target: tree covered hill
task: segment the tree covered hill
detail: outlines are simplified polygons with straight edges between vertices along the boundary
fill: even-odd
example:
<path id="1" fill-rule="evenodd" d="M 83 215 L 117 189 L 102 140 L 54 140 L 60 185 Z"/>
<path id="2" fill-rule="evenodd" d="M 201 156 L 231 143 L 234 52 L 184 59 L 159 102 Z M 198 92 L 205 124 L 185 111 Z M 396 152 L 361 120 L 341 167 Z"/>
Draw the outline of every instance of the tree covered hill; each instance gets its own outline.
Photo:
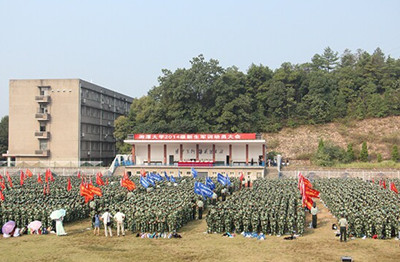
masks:
<path id="1" fill-rule="evenodd" d="M 285 127 L 294 127 L 306 124 L 319 124 L 328 123 L 338 119 L 360 119 L 400 115 L 400 60 L 386 56 L 379 47 L 371 54 L 361 50 L 354 52 L 346 50 L 340 55 L 327 47 L 323 53 L 314 55 L 309 62 L 301 64 L 283 63 L 279 69 L 271 70 L 268 66 L 251 64 L 247 72 L 241 72 L 234 66 L 224 69 L 215 58 L 208 61 L 201 55 L 192 59 L 190 68 L 180 68 L 174 71 L 164 69 L 159 79 L 159 85 L 152 88 L 147 95 L 134 100 L 128 116 L 117 119 L 115 133 L 120 151 L 125 149 L 122 141 L 128 133 L 146 132 L 150 133 L 251 132 L 276 132 Z"/>
<path id="2" fill-rule="evenodd" d="M 390 160 L 392 151 L 394 145 L 400 146 L 400 116 L 391 116 L 383 118 L 373 118 L 361 120 L 344 120 L 318 125 L 304 125 L 294 128 L 287 127 L 276 133 L 265 133 L 264 136 L 267 142 L 267 148 L 268 152 L 274 151 L 280 153 L 286 158 L 293 160 L 301 160 L 295 162 L 300 163 L 308 164 L 313 157 L 318 147 L 319 141 L 323 140 L 327 143 L 331 143 L 345 150 L 351 144 L 357 159 L 359 157 L 363 142 L 366 142 L 369 154 L 370 161 L 376 162 L 379 154 L 382 156 L 382 160 Z"/>

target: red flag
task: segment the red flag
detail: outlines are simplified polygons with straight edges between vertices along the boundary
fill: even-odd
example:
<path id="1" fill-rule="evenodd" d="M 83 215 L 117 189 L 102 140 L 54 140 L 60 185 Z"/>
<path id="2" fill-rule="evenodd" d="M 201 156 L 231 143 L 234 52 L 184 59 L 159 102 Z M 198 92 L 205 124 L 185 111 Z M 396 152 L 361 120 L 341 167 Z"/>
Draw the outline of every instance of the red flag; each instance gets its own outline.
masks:
<path id="1" fill-rule="evenodd" d="M 68 177 L 67 191 L 70 191 L 72 189 L 71 180 L 70 182 L 70 177 Z"/>
<path id="2" fill-rule="evenodd" d="M 0 193 L 0 200 L 3 201 L 5 200 L 4 196 L 1 190 Z"/>
<path id="3" fill-rule="evenodd" d="M 78 170 L 77 178 L 81 178 L 81 175 L 79 171 Z"/>
<path id="4" fill-rule="evenodd" d="M 126 188 L 130 191 L 134 190 L 135 188 L 136 190 L 136 185 L 128 178 L 124 174 L 124 176 L 121 180 L 121 186 Z"/>
<path id="5" fill-rule="evenodd" d="M 45 173 L 45 183 L 48 183 L 49 181 L 49 175 L 48 168 Z"/>
<path id="6" fill-rule="evenodd" d="M 24 182 L 24 174 L 22 170 L 20 172 L 20 185 L 23 186 Z"/>
<path id="7" fill-rule="evenodd" d="M 142 177 L 146 177 L 146 171 L 143 169 L 141 169 L 141 175 Z"/>
<path id="8" fill-rule="evenodd" d="M 5 183 L 3 179 L 1 182 L 0 180 L 0 184 L 1 190 L 4 190 L 5 188 Z"/>
<path id="9" fill-rule="evenodd" d="M 8 172 L 8 170 L 6 174 L 10 187 L 13 187 L 12 180 Z"/>
<path id="10" fill-rule="evenodd" d="M 313 200 L 311 198 L 307 197 L 306 199 L 305 197 L 305 205 L 310 211 L 313 205 Z"/>
<path id="11" fill-rule="evenodd" d="M 395 182 L 390 182 L 390 189 L 393 191 L 397 194 L 398 194 L 398 191 L 394 183 Z"/>
<path id="12" fill-rule="evenodd" d="M 28 177 L 32 177 L 33 175 L 33 173 L 28 169 L 27 168 L 25 173 Z"/>
<path id="13" fill-rule="evenodd" d="M 314 189 L 306 187 L 305 189 L 305 193 L 307 197 L 315 198 L 319 198 L 319 196 L 320 192 Z"/>
<path id="14" fill-rule="evenodd" d="M 37 177 L 38 175 L 37 182 L 39 183 L 43 183 L 43 182 L 41 178 L 40 173 L 38 173 Z"/>
<path id="15" fill-rule="evenodd" d="M 49 168 L 49 177 L 52 182 L 54 182 L 55 181 L 51 171 L 50 170 Z"/>
<path id="16" fill-rule="evenodd" d="M 109 183 L 109 181 L 107 177 L 106 179 L 106 185 L 110 184 Z"/>
<path id="17" fill-rule="evenodd" d="M 383 180 L 382 185 L 385 190 L 386 188 L 386 184 L 385 180 Z"/>
<path id="18" fill-rule="evenodd" d="M 88 188 L 93 194 L 98 196 L 100 197 L 102 196 L 102 192 L 100 188 L 98 187 L 93 186 L 93 184 L 89 184 L 88 187 Z"/>
<path id="19" fill-rule="evenodd" d="M 242 171 L 240 178 L 241 183 L 242 182 L 244 178 L 244 175 Z"/>
<path id="20" fill-rule="evenodd" d="M 101 172 L 100 172 L 96 174 L 96 182 L 99 186 L 103 186 L 105 185 L 104 182 L 101 177 L 102 177 L 102 176 Z"/>
<path id="21" fill-rule="evenodd" d="M 84 197 L 85 199 L 85 203 L 86 203 L 91 200 L 92 200 L 94 196 L 92 191 L 87 187 L 89 186 L 84 183 L 81 183 L 80 188 L 80 195 Z"/>

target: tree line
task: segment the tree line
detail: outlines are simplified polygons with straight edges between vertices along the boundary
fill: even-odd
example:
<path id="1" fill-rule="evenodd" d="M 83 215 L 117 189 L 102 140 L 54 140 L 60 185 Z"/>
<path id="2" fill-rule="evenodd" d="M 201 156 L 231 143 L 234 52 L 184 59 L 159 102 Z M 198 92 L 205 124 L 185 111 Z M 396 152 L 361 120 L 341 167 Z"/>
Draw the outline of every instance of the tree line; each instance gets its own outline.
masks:
<path id="1" fill-rule="evenodd" d="M 151 89 L 146 96 L 134 99 L 128 115 L 117 119 L 114 134 L 118 141 L 117 146 L 121 152 L 127 149 L 122 142 L 128 133 L 190 133 L 275 132 L 286 126 L 293 127 L 305 124 L 321 124 L 343 118 L 358 119 L 373 117 L 382 117 L 400 114 L 400 60 L 386 56 L 379 47 L 371 54 L 360 49 L 355 52 L 346 49 L 341 55 L 327 47 L 322 54 L 315 54 L 310 61 L 302 64 L 283 63 L 279 68 L 272 70 L 267 66 L 251 64 L 246 73 L 233 66 L 224 69 L 216 59 L 206 60 L 202 54 L 192 59 L 190 68 L 180 68 L 173 71 L 164 69 L 158 80 L 159 84 Z"/>

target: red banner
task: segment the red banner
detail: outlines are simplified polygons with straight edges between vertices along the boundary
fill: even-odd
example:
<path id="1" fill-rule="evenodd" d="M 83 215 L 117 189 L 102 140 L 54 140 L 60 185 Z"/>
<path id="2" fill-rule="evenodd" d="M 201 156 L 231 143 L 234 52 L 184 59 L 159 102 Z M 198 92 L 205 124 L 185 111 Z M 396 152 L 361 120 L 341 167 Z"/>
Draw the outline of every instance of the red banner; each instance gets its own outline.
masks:
<path id="1" fill-rule="evenodd" d="M 252 140 L 256 139 L 256 133 L 237 133 L 235 134 L 135 134 L 134 136 L 134 140 Z"/>

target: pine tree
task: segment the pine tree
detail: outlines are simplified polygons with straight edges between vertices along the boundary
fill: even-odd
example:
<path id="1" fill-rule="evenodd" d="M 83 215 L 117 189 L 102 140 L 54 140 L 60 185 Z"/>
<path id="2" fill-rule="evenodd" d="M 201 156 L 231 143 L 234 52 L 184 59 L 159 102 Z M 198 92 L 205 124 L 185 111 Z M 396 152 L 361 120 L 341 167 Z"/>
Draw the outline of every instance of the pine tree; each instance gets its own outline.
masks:
<path id="1" fill-rule="evenodd" d="M 368 152 L 367 143 L 365 142 L 363 142 L 362 147 L 360 154 L 360 160 L 363 162 L 368 162 Z"/>
<path id="2" fill-rule="evenodd" d="M 324 142 L 322 138 L 319 140 L 318 148 L 318 152 L 322 152 L 324 149 Z"/>
<path id="3" fill-rule="evenodd" d="M 391 155 L 391 159 L 395 162 L 399 161 L 399 154 L 397 145 L 394 145 L 392 149 Z"/>
<path id="4" fill-rule="evenodd" d="M 348 143 L 346 155 L 347 157 L 347 161 L 349 162 L 353 162 L 355 159 L 355 155 L 353 149 L 353 144 L 350 143 L 349 145 Z"/>
<path id="5" fill-rule="evenodd" d="M 377 156 L 377 161 L 378 163 L 382 162 L 383 158 L 382 160 L 382 156 L 381 153 L 378 153 Z"/>

